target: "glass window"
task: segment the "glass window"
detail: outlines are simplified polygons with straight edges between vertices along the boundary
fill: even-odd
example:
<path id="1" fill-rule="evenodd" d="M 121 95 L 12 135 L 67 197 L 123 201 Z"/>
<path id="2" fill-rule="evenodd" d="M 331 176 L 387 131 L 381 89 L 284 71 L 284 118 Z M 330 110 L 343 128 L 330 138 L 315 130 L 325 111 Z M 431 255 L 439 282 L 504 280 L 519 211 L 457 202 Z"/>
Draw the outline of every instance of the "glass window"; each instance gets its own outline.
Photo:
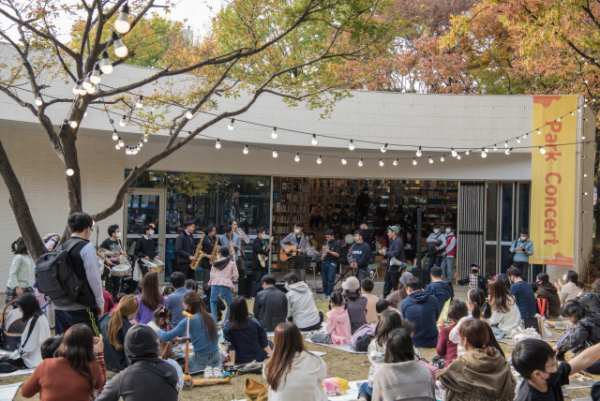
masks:
<path id="1" fill-rule="evenodd" d="M 513 202 L 514 196 L 512 183 L 504 183 L 500 186 L 502 187 L 501 203 L 502 201 L 501 210 L 501 241 L 511 241 L 513 238 Z"/>
<path id="2" fill-rule="evenodd" d="M 497 274 L 497 268 L 496 264 L 497 256 L 497 245 L 486 245 L 485 250 L 485 264 L 482 272 L 483 276 L 489 279 L 490 278 Z"/>
<path id="3" fill-rule="evenodd" d="M 530 204 L 530 184 L 519 184 L 518 213 L 518 229 L 525 228 L 529 228 Z"/>
<path id="4" fill-rule="evenodd" d="M 497 238 L 497 218 L 498 210 L 497 212 L 498 196 L 498 183 L 489 183 L 485 186 L 487 187 L 486 224 L 486 232 L 485 241 L 495 241 Z"/>

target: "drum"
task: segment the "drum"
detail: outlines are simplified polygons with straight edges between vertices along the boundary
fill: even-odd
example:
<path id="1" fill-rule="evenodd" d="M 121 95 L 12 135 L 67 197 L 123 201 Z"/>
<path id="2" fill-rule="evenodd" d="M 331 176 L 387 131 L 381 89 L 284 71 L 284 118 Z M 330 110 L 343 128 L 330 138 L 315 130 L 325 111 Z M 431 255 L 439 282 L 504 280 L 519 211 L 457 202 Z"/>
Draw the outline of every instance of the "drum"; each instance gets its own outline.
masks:
<path id="1" fill-rule="evenodd" d="M 118 264 L 120 265 L 113 266 L 111 269 L 111 276 L 120 277 L 126 276 L 130 276 L 131 274 L 131 266 L 127 264 Z"/>
<path id="2" fill-rule="evenodd" d="M 159 273 L 163 271 L 165 266 L 164 262 L 163 262 L 159 260 L 155 259 L 151 261 L 145 261 L 147 264 L 149 272 L 150 271 Z"/>

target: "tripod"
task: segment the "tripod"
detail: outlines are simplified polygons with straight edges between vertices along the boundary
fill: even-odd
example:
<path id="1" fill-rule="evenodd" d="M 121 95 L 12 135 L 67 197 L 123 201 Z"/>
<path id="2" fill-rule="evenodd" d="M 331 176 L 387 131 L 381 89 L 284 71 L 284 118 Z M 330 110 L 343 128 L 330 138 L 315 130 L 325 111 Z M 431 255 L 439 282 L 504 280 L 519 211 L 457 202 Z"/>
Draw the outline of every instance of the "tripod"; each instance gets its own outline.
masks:
<path id="1" fill-rule="evenodd" d="M 349 266 L 346 270 L 347 271 L 342 271 L 342 275 L 341 273 L 340 276 L 335 282 L 333 287 L 335 288 L 336 285 L 340 282 L 344 280 L 349 273 L 351 273 L 351 276 L 355 276 L 355 269 Z"/>

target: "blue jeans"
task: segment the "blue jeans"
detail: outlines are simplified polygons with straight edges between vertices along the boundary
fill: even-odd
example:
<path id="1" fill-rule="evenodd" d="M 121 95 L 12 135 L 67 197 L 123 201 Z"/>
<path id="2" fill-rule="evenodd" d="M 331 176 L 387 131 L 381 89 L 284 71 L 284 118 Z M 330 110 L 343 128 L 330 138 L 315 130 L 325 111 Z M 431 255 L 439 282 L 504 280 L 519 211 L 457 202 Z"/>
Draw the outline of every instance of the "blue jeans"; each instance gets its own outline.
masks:
<path id="1" fill-rule="evenodd" d="M 336 274 L 337 267 L 337 263 L 332 261 L 322 261 L 322 279 L 323 291 L 328 297 L 333 292 Z"/>
<path id="2" fill-rule="evenodd" d="M 363 396 L 369 401 L 372 399 L 373 389 L 373 388 L 369 386 L 368 382 L 364 382 L 359 389 L 359 397 L 362 396 Z"/>
<path id="3" fill-rule="evenodd" d="M 445 258 L 444 256 L 441 265 L 441 266 L 443 273 L 443 278 L 446 280 L 451 280 L 453 279 L 452 272 L 453 274 L 453 269 L 454 257 L 452 256 L 446 256 Z"/>
<path id="4" fill-rule="evenodd" d="M 427 261 L 426 268 L 426 280 L 428 284 L 430 281 L 430 272 L 431 268 L 435 265 L 436 266 L 441 267 L 442 262 L 443 258 L 440 254 L 436 256 L 429 256 Z"/>
<path id="5" fill-rule="evenodd" d="M 227 308 L 226 314 L 224 320 L 226 321 L 228 318 L 231 303 L 233 299 L 232 293 L 230 287 L 214 285 L 211 287 L 211 291 L 210 304 L 211 312 L 214 316 L 218 316 L 218 296 L 221 295 L 221 297 L 226 304 Z"/>
<path id="6" fill-rule="evenodd" d="M 220 368 L 222 367 L 222 357 L 221 352 L 218 350 L 213 353 L 209 354 L 200 354 L 194 353 L 193 358 L 189 362 L 189 368 L 191 373 L 195 373 L 204 370 L 207 366 L 215 368 L 215 367 Z"/>

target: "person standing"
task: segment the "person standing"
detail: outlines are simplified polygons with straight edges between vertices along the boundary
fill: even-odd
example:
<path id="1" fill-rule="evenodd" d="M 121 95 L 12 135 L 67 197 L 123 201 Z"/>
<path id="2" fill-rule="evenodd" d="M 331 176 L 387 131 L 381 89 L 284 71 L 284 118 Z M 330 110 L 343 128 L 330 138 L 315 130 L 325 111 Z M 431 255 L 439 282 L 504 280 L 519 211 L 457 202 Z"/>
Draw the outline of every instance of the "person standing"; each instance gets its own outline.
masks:
<path id="1" fill-rule="evenodd" d="M 369 263 L 370 259 L 371 251 L 370 245 L 364 241 L 364 232 L 361 230 L 356 230 L 354 233 L 354 243 L 350 249 L 350 253 L 354 259 L 355 263 L 351 267 L 357 269 L 357 277 L 360 283 L 366 278 L 367 274 L 367 270 Z"/>
<path id="2" fill-rule="evenodd" d="M 362 239 L 371 249 L 373 239 L 371 230 L 370 230 L 367 222 L 363 221 L 360 225 L 360 230 L 362 230 Z"/>
<path id="3" fill-rule="evenodd" d="M 445 242 L 445 235 L 441 231 L 441 225 L 435 225 L 434 228 L 433 233 L 430 234 L 426 240 L 428 248 L 428 259 L 426 267 L 427 273 L 427 280 L 429 283 L 430 271 L 433 266 L 437 266 L 441 267 L 442 262 L 443 258 L 441 254 L 440 249 Z"/>
<path id="4" fill-rule="evenodd" d="M 335 280 L 336 272 L 338 269 L 339 258 L 341 254 L 341 247 L 340 242 L 335 239 L 334 232 L 332 229 L 326 229 L 325 234 L 326 241 L 323 245 L 322 252 L 323 257 L 322 268 L 322 279 L 323 291 L 328 298 L 333 291 Z"/>
<path id="5" fill-rule="evenodd" d="M 445 244 L 442 244 L 444 250 L 442 263 L 441 268 L 442 266 L 443 275 L 445 280 L 453 281 L 453 267 L 454 261 L 456 254 L 456 243 L 457 241 L 451 225 L 447 225 L 446 228 L 445 240 Z"/>
<path id="6" fill-rule="evenodd" d="M 240 229 L 236 220 L 232 219 L 227 223 L 232 227 L 232 232 L 231 239 L 232 237 L 233 246 L 236 252 L 236 263 L 238 270 L 238 274 L 242 277 L 243 272 L 245 264 L 245 259 L 243 250 L 242 245 L 242 240 L 247 241 L 249 241 L 243 230 Z"/>
<path id="7" fill-rule="evenodd" d="M 32 292 L 29 281 L 29 276 L 31 268 L 31 260 L 30 260 L 25 242 L 21 236 L 12 245 L 11 247 L 14 254 L 9 272 L 9 278 L 6 287 L 6 291 L 5 304 L 17 299 L 25 292 Z"/>
<path id="8" fill-rule="evenodd" d="M 57 335 L 64 333 L 75 324 L 82 323 L 90 327 L 95 336 L 100 336 L 97 321 L 98 316 L 102 315 L 104 310 L 104 301 L 102 284 L 94 247 L 89 241 L 94 223 L 91 217 L 87 213 L 77 212 L 71 215 L 68 220 L 68 226 L 71 236 L 66 242 L 57 248 L 57 252 L 68 249 L 70 266 L 80 280 L 85 280 L 84 284 L 79 295 L 73 304 L 66 306 L 53 302 L 53 306 L 55 310 L 55 331 Z"/>
<path id="9" fill-rule="evenodd" d="M 154 224 L 150 224 L 143 227 L 144 234 L 137 240 L 135 249 L 134 253 L 138 259 L 153 260 L 157 258 L 155 247 L 155 243 L 152 237 L 154 234 Z M 142 277 L 149 272 L 147 266 L 141 263 L 138 263 L 138 267 L 141 271 Z"/>
<path id="10" fill-rule="evenodd" d="M 201 259 L 200 265 L 202 269 L 203 279 L 203 283 L 208 283 L 210 280 L 210 273 L 212 265 L 211 260 L 212 254 L 218 250 L 218 238 L 216 235 L 216 226 L 213 224 L 209 224 L 205 230 L 206 235 L 203 236 L 202 243 L 201 247 L 202 253 L 206 256 Z"/>
<path id="11" fill-rule="evenodd" d="M 97 254 L 103 258 L 104 262 L 104 268 L 103 272 L 105 283 L 105 288 L 114 299 L 120 291 L 120 287 L 121 277 L 115 276 L 111 276 L 111 271 L 110 267 L 121 263 L 119 258 L 123 253 L 123 249 L 121 239 L 121 233 L 118 225 L 112 225 L 108 227 L 108 238 L 103 241 L 100 247 L 114 253 L 116 255 L 111 258 L 107 257 L 98 250 Z"/>
<path id="12" fill-rule="evenodd" d="M 398 236 L 400 230 L 398 226 L 389 226 L 387 230 L 387 234 L 390 241 L 389 250 L 384 247 L 380 249 L 379 253 L 387 258 L 387 268 L 384 280 L 384 285 L 383 298 L 387 297 L 393 290 L 397 288 L 400 276 L 400 266 L 391 265 L 392 258 L 395 258 L 402 262 L 405 262 L 404 251 L 404 247 L 402 242 Z"/>
<path id="13" fill-rule="evenodd" d="M 529 238 L 528 230 L 525 228 L 520 229 L 520 237 L 514 241 L 509 250 L 509 252 L 514 254 L 514 257 L 512 266 L 519 268 L 521 272 L 521 276 L 523 280 L 528 281 L 529 265 L 529 257 L 534 254 L 533 242 Z"/>
<path id="14" fill-rule="evenodd" d="M 175 250 L 177 266 L 179 272 L 183 273 L 186 278 L 191 279 L 195 279 L 195 271 L 190 268 L 190 264 L 196 261 L 195 253 L 196 247 L 194 243 L 193 233 L 194 233 L 196 227 L 194 221 L 190 220 L 184 221 L 184 230 L 177 236 L 175 244 Z"/>
<path id="15" fill-rule="evenodd" d="M 365 186 L 362 190 L 361 194 L 357 197 L 356 204 L 358 215 L 363 219 L 364 219 L 368 216 L 368 212 L 370 203 L 369 192 L 369 188 Z"/>
<path id="16" fill-rule="evenodd" d="M 280 244 L 281 250 L 285 250 L 285 245 L 289 245 L 296 246 L 300 250 L 306 250 L 309 244 L 307 236 L 303 233 L 303 229 L 304 225 L 302 221 L 297 221 L 294 225 L 294 231 L 281 240 Z M 305 281 L 306 273 L 306 269 L 290 269 L 290 273 L 296 273 L 299 277 L 300 281 Z M 293 250 L 285 251 L 288 255 L 292 254 Z"/>
<path id="17" fill-rule="evenodd" d="M 262 243 L 266 230 L 260 226 L 257 230 L 257 235 L 252 244 L 252 263 L 253 277 L 251 295 L 254 299 L 256 297 L 262 282 L 262 279 L 265 275 L 267 271 L 266 260 L 270 252 L 271 240 L 265 248 Z M 263 256 L 265 265 L 261 265 L 261 259 L 259 255 Z"/>

